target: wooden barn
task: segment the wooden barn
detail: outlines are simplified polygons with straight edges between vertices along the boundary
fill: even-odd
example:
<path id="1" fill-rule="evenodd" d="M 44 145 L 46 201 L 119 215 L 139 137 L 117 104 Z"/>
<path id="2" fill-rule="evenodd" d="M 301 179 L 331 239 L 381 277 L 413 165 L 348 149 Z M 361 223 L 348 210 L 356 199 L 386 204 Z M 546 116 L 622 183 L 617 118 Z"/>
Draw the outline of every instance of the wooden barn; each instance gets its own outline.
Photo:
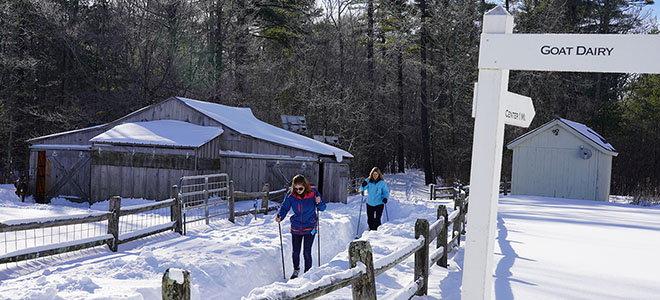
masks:
<path id="1" fill-rule="evenodd" d="M 171 186 L 178 183 L 180 177 L 188 175 L 227 173 L 234 182 L 236 190 L 247 191 L 260 191 L 265 183 L 269 183 L 272 189 L 284 188 L 295 174 L 304 174 L 312 183 L 316 183 L 325 200 L 331 202 L 346 202 L 351 154 L 338 148 L 266 123 L 256 118 L 249 108 L 233 107 L 179 97 L 171 97 L 159 103 L 146 107 L 106 124 L 30 139 L 29 193 L 37 199 L 47 200 L 53 197 L 62 196 L 77 201 L 90 203 L 105 200 L 114 195 L 125 197 L 153 199 L 166 199 L 169 195 Z"/>
<path id="2" fill-rule="evenodd" d="M 612 165 L 612 158 L 618 154 L 614 147 L 602 136 L 583 124 L 560 118 L 557 118 L 513 140 L 507 144 L 508 149 L 513 149 L 511 193 L 515 195 L 532 195 L 563 198 L 608 201 L 609 197 Z"/>

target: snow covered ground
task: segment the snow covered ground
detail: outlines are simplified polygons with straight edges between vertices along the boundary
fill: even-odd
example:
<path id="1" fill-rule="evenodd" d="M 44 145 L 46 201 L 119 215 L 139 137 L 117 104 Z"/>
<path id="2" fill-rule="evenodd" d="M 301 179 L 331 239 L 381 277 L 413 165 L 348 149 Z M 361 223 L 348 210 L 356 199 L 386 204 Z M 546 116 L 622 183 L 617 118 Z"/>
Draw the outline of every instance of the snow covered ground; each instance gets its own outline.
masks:
<path id="1" fill-rule="evenodd" d="M 314 267 L 299 279 L 289 281 L 290 286 L 284 288 L 278 228 L 273 216 L 240 217 L 235 224 L 220 219 L 208 225 L 189 226 L 186 237 L 169 232 L 120 245 L 117 253 L 101 247 L 19 263 L 0 265 L 0 299 L 160 299 L 161 277 L 167 268 L 179 268 L 191 271 L 193 299 L 239 299 L 250 296 L 264 295 L 278 289 L 305 288 L 325 275 L 348 269 L 347 247 L 356 234 L 360 199 L 358 195 L 349 197 L 349 204 L 329 204 L 328 209 L 320 215 L 321 267 L 317 267 L 317 244 L 313 246 Z M 660 207 L 641 207 L 617 203 L 516 196 L 500 198 L 493 295 L 495 299 L 657 299 L 660 294 L 660 260 L 655 250 L 660 248 Z M 428 188 L 423 185 L 423 173 L 410 169 L 406 174 L 386 175 L 393 199 L 388 204 L 389 223 L 384 213 L 384 225 L 376 232 L 365 231 L 366 221 L 363 214 L 360 226 L 361 238 L 371 241 L 375 261 L 403 247 L 413 240 L 413 224 L 417 218 L 435 219 L 437 204 L 426 201 Z M 50 205 L 22 203 L 15 196 L 11 186 L 0 186 L 0 222 L 12 219 L 67 215 L 107 210 L 107 202 L 93 205 L 73 204 L 61 199 Z M 460 299 L 463 253 L 462 247 L 450 255 L 450 268 L 445 269 L 435 266 L 430 270 L 429 295 L 416 299 Z M 413 258 L 377 277 L 378 298 L 388 299 L 413 280 Z M 282 228 L 284 242 L 286 277 L 291 273 L 291 247 L 288 221 L 283 221 Z M 322 299 L 351 299 L 351 289 L 344 288 L 327 295 Z M 123 206 L 147 202 L 140 199 L 122 199 Z"/>

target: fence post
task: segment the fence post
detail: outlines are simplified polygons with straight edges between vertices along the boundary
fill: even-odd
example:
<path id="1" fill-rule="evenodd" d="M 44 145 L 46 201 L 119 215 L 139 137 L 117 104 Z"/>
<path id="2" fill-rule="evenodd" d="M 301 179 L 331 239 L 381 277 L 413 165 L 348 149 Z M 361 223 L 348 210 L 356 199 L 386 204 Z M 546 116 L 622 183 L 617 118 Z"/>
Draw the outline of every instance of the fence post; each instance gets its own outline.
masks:
<path id="1" fill-rule="evenodd" d="M 416 240 L 420 236 L 424 236 L 424 243 L 422 248 L 415 253 L 415 261 L 414 280 L 416 281 L 419 277 L 423 277 L 422 285 L 419 289 L 416 295 L 421 296 L 427 294 L 428 286 L 429 262 L 429 224 L 428 220 L 424 219 L 417 219 L 415 226 L 415 236 Z"/>
<path id="2" fill-rule="evenodd" d="M 269 204 L 268 205 L 269 199 L 269 195 L 270 185 L 267 183 L 263 186 L 262 190 L 264 193 L 264 195 L 262 197 L 262 207 L 264 210 L 264 215 L 266 215 L 268 214 L 268 210 Z"/>
<path id="3" fill-rule="evenodd" d="M 118 248 L 119 234 L 119 216 L 121 204 L 121 198 L 118 196 L 114 196 L 110 198 L 109 207 L 109 212 L 110 214 L 108 220 L 108 226 L 107 233 L 113 235 L 113 239 L 108 246 L 112 252 L 117 252 Z"/>
<path id="4" fill-rule="evenodd" d="M 229 180 L 229 197 L 228 208 L 229 214 L 228 218 L 230 222 L 235 223 L 235 204 L 234 185 L 233 180 Z"/>
<path id="5" fill-rule="evenodd" d="M 190 283 L 190 272 L 186 270 L 177 269 L 173 268 L 168 268 L 165 272 L 162 279 L 162 300 L 191 300 Z M 180 279 L 184 282 L 179 282 Z"/>
<path id="6" fill-rule="evenodd" d="M 360 240 L 350 242 L 349 251 L 349 259 L 350 267 L 352 268 L 356 266 L 358 262 L 362 262 L 366 267 L 366 274 L 355 280 L 352 284 L 352 295 L 354 300 L 375 300 L 376 296 L 375 279 L 373 262 L 372 249 L 368 241 Z"/>
<path id="7" fill-rule="evenodd" d="M 183 219 L 182 221 L 181 206 L 181 199 L 179 195 L 179 189 L 177 185 L 173 185 L 172 188 L 172 198 L 174 198 L 174 202 L 172 206 L 171 207 L 171 220 L 177 223 L 175 223 L 174 231 L 180 234 L 184 233 L 183 232 L 182 229 L 182 225 Z"/>
<path id="8" fill-rule="evenodd" d="M 447 210 L 445 205 L 439 205 L 437 212 L 437 218 L 440 219 L 441 217 L 444 218 L 442 226 L 442 229 L 439 234 L 437 238 L 437 248 L 443 247 L 443 256 L 437 263 L 437 265 L 446 268 L 448 265 L 447 260 L 448 260 L 447 256 L 449 251 L 448 252 L 447 246 L 448 232 L 447 234 L 448 228 L 448 215 Z"/>
<path id="9" fill-rule="evenodd" d="M 462 221 L 464 212 L 463 205 L 464 201 L 462 196 L 457 196 L 459 197 L 455 197 L 454 205 L 454 209 L 460 209 L 459 213 L 456 217 L 452 228 L 452 239 L 456 234 L 457 231 L 459 236 L 463 231 L 463 223 Z M 457 241 L 457 245 L 460 246 L 460 236 Z"/>
<path id="10" fill-rule="evenodd" d="M 176 199 L 178 194 L 178 187 L 177 185 L 173 185 L 171 188 L 170 193 L 170 198 L 172 198 Z M 175 206 L 171 206 L 170 209 L 171 217 L 171 221 L 176 221 L 175 213 Z"/>
<path id="11" fill-rule="evenodd" d="M 204 191 L 203 196 L 204 196 L 205 216 L 205 222 L 208 226 L 209 222 L 209 209 L 208 202 L 209 198 L 208 191 L 208 177 L 205 177 L 204 180 L 205 180 L 204 185 Z"/>
<path id="12" fill-rule="evenodd" d="M 431 183 L 430 185 L 429 183 L 429 198 L 430 196 L 429 200 L 434 200 L 434 197 L 435 185 Z"/>

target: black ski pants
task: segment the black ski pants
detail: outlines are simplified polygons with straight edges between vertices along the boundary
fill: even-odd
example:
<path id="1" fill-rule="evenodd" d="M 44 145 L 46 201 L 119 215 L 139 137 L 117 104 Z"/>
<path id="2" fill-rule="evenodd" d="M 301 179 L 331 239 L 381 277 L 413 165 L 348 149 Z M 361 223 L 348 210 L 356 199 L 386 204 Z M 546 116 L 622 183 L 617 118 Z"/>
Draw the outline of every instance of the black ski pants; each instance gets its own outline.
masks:
<path id="1" fill-rule="evenodd" d="M 369 229 L 372 230 L 377 230 L 377 229 L 381 224 L 381 219 L 383 211 L 384 206 L 383 204 L 375 206 L 371 206 L 367 203 L 367 213 Z"/>
<path id="2" fill-rule="evenodd" d="M 314 239 L 314 235 L 310 234 L 300 235 L 292 234 L 292 239 L 293 253 L 292 257 L 293 261 L 294 269 L 300 270 L 300 256 L 301 246 L 304 240 L 304 247 L 303 252 L 305 268 L 304 267 L 304 272 L 307 272 L 312 266 L 312 247 Z"/>

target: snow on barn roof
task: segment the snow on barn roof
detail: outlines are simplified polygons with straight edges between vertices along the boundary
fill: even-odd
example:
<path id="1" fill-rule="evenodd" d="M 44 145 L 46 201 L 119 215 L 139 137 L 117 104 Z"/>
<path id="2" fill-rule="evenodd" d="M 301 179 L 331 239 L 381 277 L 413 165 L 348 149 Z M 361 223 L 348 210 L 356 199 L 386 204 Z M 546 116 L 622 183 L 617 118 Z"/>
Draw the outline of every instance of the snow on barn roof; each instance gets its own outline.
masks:
<path id="1" fill-rule="evenodd" d="M 233 107 L 214 103 L 200 101 L 181 97 L 175 97 L 187 105 L 230 128 L 242 134 L 248 135 L 256 138 L 316 153 L 327 155 L 333 155 L 339 163 L 344 157 L 351 158 L 354 156 L 348 152 L 333 146 L 326 144 L 296 133 L 271 125 L 256 118 L 250 108 Z"/>
<path id="2" fill-rule="evenodd" d="M 103 143 L 153 145 L 181 147 L 198 147 L 204 144 L 223 133 L 222 128 L 206 126 L 201 126 L 185 122 L 174 120 L 157 120 L 153 121 L 129 123 L 125 123 L 118 125 L 107 131 L 92 138 L 90 142 Z"/>
<path id="3" fill-rule="evenodd" d="M 603 137 L 592 129 L 585 125 L 577 122 L 561 118 L 557 118 L 513 140 L 507 144 L 507 148 L 511 149 L 522 142 L 524 140 L 535 135 L 556 124 L 565 125 L 565 127 L 569 128 L 575 131 L 578 135 L 583 137 L 597 146 L 606 153 L 615 156 L 619 154 L 614 147 Z"/>

